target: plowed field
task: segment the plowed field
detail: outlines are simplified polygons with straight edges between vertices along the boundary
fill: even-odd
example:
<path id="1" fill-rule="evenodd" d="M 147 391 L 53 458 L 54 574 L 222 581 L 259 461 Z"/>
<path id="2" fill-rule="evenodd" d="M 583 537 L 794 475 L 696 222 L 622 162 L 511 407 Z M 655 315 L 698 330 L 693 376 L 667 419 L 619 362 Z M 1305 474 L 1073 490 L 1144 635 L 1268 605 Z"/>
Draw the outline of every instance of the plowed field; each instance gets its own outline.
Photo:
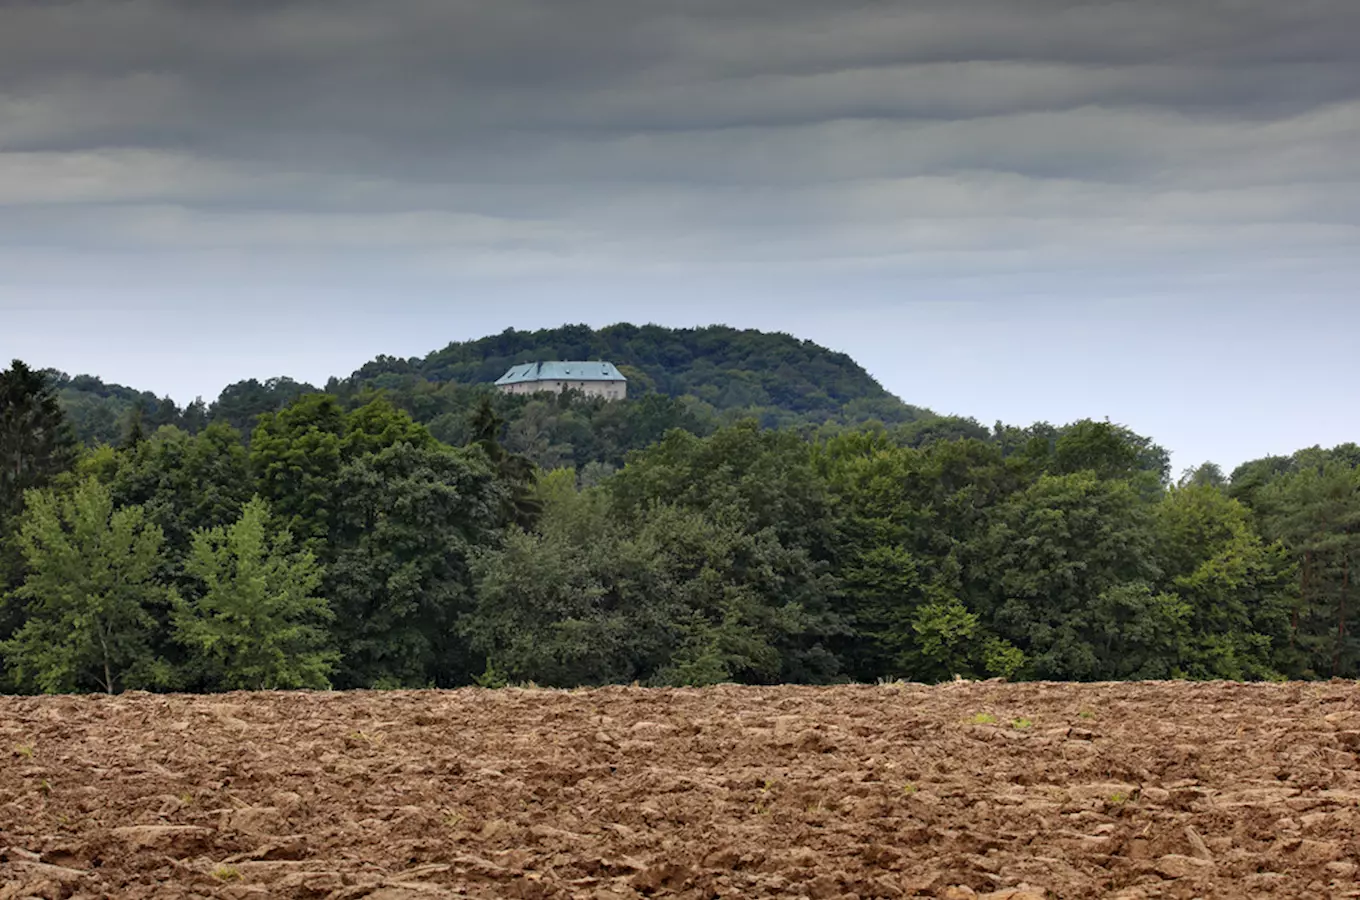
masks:
<path id="1" fill-rule="evenodd" d="M 498 691 L 0 698 L 0 897 L 122 897 L 489 898 L 790 897 L 829 898 L 1360 897 L 1360 692 L 1354 684 L 1286 685 L 1171 684 L 1087 685 L 964 683 L 938 687 L 722 688 L 703 690 Z"/>

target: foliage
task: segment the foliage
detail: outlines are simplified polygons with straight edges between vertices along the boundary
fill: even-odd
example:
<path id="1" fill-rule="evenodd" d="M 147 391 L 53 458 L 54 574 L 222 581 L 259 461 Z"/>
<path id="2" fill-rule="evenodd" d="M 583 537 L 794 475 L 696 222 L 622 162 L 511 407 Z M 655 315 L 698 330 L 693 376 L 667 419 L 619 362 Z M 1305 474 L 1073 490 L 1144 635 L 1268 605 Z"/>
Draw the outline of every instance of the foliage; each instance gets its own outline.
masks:
<path id="1" fill-rule="evenodd" d="M 1166 583 L 1189 604 L 1188 633 L 1181 647 L 1177 668 L 1191 677 L 1232 679 L 1276 677 L 1278 665 L 1293 666 L 1282 655 L 1288 641 L 1288 581 L 1291 565 L 1282 547 L 1267 545 L 1252 527 L 1250 511 L 1212 484 L 1190 480 L 1184 486 L 1168 492 L 1155 510 L 1157 555 Z"/>
<path id="2" fill-rule="evenodd" d="M 309 384 L 297 382 L 287 377 L 271 378 L 263 382 L 253 379 L 238 382 L 225 388 L 209 410 L 209 417 L 212 422 L 225 424 L 245 434 L 251 434 L 261 415 L 280 412 L 307 395 L 318 393 L 317 389 Z"/>
<path id="3" fill-rule="evenodd" d="M 334 632 L 344 658 L 337 681 L 341 687 L 371 687 L 379 684 L 412 686 L 464 684 L 479 669 L 456 634 L 456 622 L 471 607 L 470 557 L 475 548 L 494 545 L 501 525 L 506 490 L 475 452 L 400 443 L 346 464 L 336 476 L 331 530 L 324 551 L 327 567 L 324 592 L 337 616 Z"/>
<path id="4" fill-rule="evenodd" d="M 67 495 L 52 489 L 30 491 L 18 538 L 28 569 L 27 579 L 6 601 L 23 605 L 25 621 L 12 638 L 0 644 L 13 680 L 20 688 L 52 693 L 94 688 L 110 693 L 130 687 L 151 687 L 159 677 L 149 648 L 154 608 L 168 605 L 173 593 L 156 578 L 163 538 L 159 528 L 147 522 L 143 508 L 132 505 L 116 510 L 109 489 L 93 478 L 85 478 Z"/>
<path id="5" fill-rule="evenodd" d="M 23 579 L 23 555 L 16 539 L 17 525 L 27 492 L 44 486 L 71 467 L 78 455 L 74 437 L 54 394 L 54 380 L 51 373 L 38 373 L 16 359 L 8 370 L 0 371 L 0 595 Z M 23 613 L 15 604 L 0 608 L 0 641 L 10 636 L 22 625 Z"/>
<path id="6" fill-rule="evenodd" d="M 1299 575 L 1290 616 L 1289 637 L 1291 650 L 1296 653 L 1296 673 L 1305 676 L 1340 676 L 1354 671 L 1360 660 L 1360 643 L 1351 625 L 1356 562 L 1360 557 L 1360 468 L 1344 447 L 1330 453 L 1304 451 L 1296 455 L 1293 470 L 1269 482 L 1256 496 L 1256 508 L 1266 535 L 1279 539 L 1292 552 Z"/>
<path id="7" fill-rule="evenodd" d="M 86 456 L 81 469 L 97 473 L 109 484 L 117 505 L 142 505 L 151 521 L 159 525 L 166 536 L 168 559 L 176 571 L 188 554 L 192 531 L 224 526 L 235 521 L 254 492 L 247 453 L 237 432 L 224 425 L 212 425 L 196 436 L 174 426 L 164 426 L 146 439 L 118 454 L 104 450 Z"/>
<path id="8" fill-rule="evenodd" d="M 418 447 L 434 446 L 435 441 L 428 431 L 381 398 L 347 413 L 335 398 L 324 394 L 308 394 L 278 413 L 263 414 L 251 440 L 250 461 L 262 495 L 284 519 L 286 527 L 307 542 L 325 540 L 335 500 L 334 485 L 344 464 L 402 442 Z"/>
<path id="9" fill-rule="evenodd" d="M 23 362 L 15 360 L 9 369 L 0 373 L 0 525 L 20 512 L 26 491 L 45 486 L 55 475 L 68 469 L 75 460 L 75 441 L 56 399 L 55 392 L 48 376 L 27 367 Z"/>
<path id="10" fill-rule="evenodd" d="M 1082 680 L 1113 677 L 1116 648 L 1109 643 L 1110 631 L 1137 614 L 1156 615 L 1160 610 L 1152 605 L 1133 609 L 1119 602 L 1156 577 L 1146 510 L 1140 507 L 1137 493 L 1127 481 L 1101 479 L 1093 470 L 1063 475 L 1045 475 L 998 506 L 984 535 L 966 551 L 965 564 L 983 584 L 972 586 L 976 609 L 1000 635 L 1026 653 L 1028 671 L 1038 678 Z M 1138 626 L 1156 633 L 1158 624 L 1140 621 Z"/>
<path id="11" fill-rule="evenodd" d="M 322 576 L 310 551 L 294 552 L 288 531 L 268 532 L 269 516 L 267 505 L 257 497 L 246 504 L 234 525 L 196 531 L 185 571 L 202 585 L 199 593 L 191 599 L 176 598 L 173 619 L 176 641 L 192 649 L 188 666 L 215 688 L 262 690 L 326 687 L 337 655 L 326 648 L 327 633 L 324 627 L 333 617 L 324 599 L 314 595 Z"/>
<path id="12" fill-rule="evenodd" d="M 643 681 L 659 684 L 709 684 L 723 681 L 774 682 L 787 675 L 783 647 L 806 636 L 815 624 L 798 599 L 797 579 L 815 578 L 804 557 L 781 546 L 771 531 L 748 535 L 736 522 L 714 521 L 694 511 L 672 506 L 652 506 L 635 527 L 625 526 L 610 507 L 610 498 L 597 490 L 578 494 L 569 486 L 548 502 L 539 533 L 512 530 L 503 549 L 477 557 L 478 605 L 464 626 L 473 642 L 511 680 L 558 686 Z"/>
<path id="13" fill-rule="evenodd" d="M 915 417 L 910 408 L 895 400 L 849 357 L 784 334 L 737 330 L 721 326 L 675 330 L 654 325 L 638 326 L 622 324 L 596 330 L 580 325 L 530 332 L 508 330 L 497 336 L 449 346 L 422 359 L 403 360 L 383 356 L 358 370 L 353 380 L 389 388 L 395 378 L 415 376 L 437 383 L 477 384 L 494 381 L 514 364 L 549 359 L 608 359 L 621 366 L 634 382 L 631 390 L 643 393 L 652 390 L 672 397 L 693 396 L 719 410 L 777 408 L 800 414 L 814 413 L 824 419 L 839 415 L 844 405 L 856 400 L 877 401 L 877 408 L 865 410 L 865 417 L 899 421 Z"/>
<path id="14" fill-rule="evenodd" d="M 12 586 L 0 611 L 0 645 L 11 690 L 452 685 L 706 684 L 954 679 L 1319 678 L 1360 675 L 1352 583 L 1360 539 L 1360 447 L 1312 448 L 1246 463 L 1229 475 L 1207 462 L 1171 481 L 1168 453 L 1149 438 L 1107 420 L 1011 427 L 905 407 L 845 357 L 788 337 L 727 329 L 570 328 L 531 333 L 511 332 L 411 360 L 382 358 L 319 391 L 288 379 L 233 384 L 212 407 L 175 404 L 89 377 L 33 372 L 19 362 L 0 376 L 0 552 Z M 613 403 L 576 395 L 503 396 L 486 384 L 515 362 L 558 357 L 612 358 L 631 378 L 630 400 Z M 68 415 L 89 443 L 82 453 L 67 426 Z"/>
<path id="15" fill-rule="evenodd" d="M 169 396 L 157 398 L 155 394 L 116 384 L 108 384 L 96 377 L 88 375 L 69 376 L 60 372 L 51 372 L 50 376 L 63 410 L 80 440 L 88 445 L 105 444 L 113 445 L 126 442 L 131 430 L 138 429 L 143 433 L 172 425 L 196 434 L 207 426 L 207 407 L 200 398 L 182 409 Z"/>
<path id="16" fill-rule="evenodd" d="M 530 527 L 541 511 L 541 505 L 534 495 L 535 465 L 529 458 L 507 450 L 501 439 L 505 424 L 487 397 L 483 399 L 472 415 L 470 422 L 472 443 L 478 448 L 507 489 L 504 496 L 503 516 L 521 527 Z"/>

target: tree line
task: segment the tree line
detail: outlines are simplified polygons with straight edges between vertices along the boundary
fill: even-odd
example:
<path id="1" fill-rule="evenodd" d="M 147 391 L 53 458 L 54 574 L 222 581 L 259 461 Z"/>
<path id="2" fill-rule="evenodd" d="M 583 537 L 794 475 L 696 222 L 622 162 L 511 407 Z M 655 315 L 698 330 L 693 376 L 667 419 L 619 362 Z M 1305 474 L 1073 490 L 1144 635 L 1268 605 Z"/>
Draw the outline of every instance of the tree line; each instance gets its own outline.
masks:
<path id="1" fill-rule="evenodd" d="M 531 332 L 511 330 L 479 340 L 452 344 L 423 358 L 377 357 L 346 378 L 332 378 L 321 388 L 286 378 L 241 381 L 226 387 L 212 404 L 199 399 L 181 408 L 170 398 L 105 382 L 92 376 L 53 373 L 59 401 L 82 442 L 118 444 L 135 431 L 147 433 L 169 424 L 196 434 L 210 424 L 229 424 L 249 438 L 261 414 L 278 412 L 305 394 L 325 392 L 351 410 L 381 397 L 412 416 L 442 442 L 461 446 L 470 439 L 470 417 L 486 401 L 506 420 L 505 446 L 544 468 L 593 466 L 596 476 L 621 466 L 628 453 L 654 444 L 670 428 L 706 434 L 750 417 L 768 428 L 795 429 L 807 434 L 830 423 L 851 425 L 874 420 L 900 425 L 932 416 L 893 397 L 848 356 L 787 335 L 719 327 L 681 329 L 621 324 L 597 330 L 580 325 Z M 514 364 L 550 359 L 607 359 L 617 363 L 629 380 L 629 394 L 637 403 L 618 404 L 578 397 L 502 396 L 490 386 Z"/>
<path id="2" fill-rule="evenodd" d="M 58 382 L 17 362 L 0 375 L 0 675 L 6 690 L 27 692 L 421 687 L 534 682 L 541 685 L 770 683 L 983 678 L 1078 680 L 1166 678 L 1249 679 L 1355 677 L 1360 660 L 1351 596 L 1360 521 L 1360 448 L 1311 449 L 1248 463 L 1227 476 L 1210 464 L 1171 482 L 1167 454 L 1152 441 L 1106 421 L 984 429 L 971 420 L 841 423 L 817 429 L 768 428 L 751 419 L 696 429 L 668 427 L 610 468 L 543 466 L 507 443 L 511 426 L 486 396 L 468 411 L 452 444 L 379 392 L 363 399 L 308 392 L 256 417 L 249 435 L 222 421 L 192 431 L 179 423 L 132 429 L 115 444 L 82 445 L 57 400 Z M 541 400 L 569 412 L 584 399 Z"/>

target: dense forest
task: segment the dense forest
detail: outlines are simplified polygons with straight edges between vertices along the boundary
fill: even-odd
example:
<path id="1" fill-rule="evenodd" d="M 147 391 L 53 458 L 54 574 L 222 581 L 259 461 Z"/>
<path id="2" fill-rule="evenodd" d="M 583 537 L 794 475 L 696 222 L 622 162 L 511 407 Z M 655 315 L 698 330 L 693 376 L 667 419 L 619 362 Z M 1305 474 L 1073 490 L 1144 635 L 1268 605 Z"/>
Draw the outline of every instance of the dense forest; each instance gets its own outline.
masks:
<path id="1" fill-rule="evenodd" d="M 534 332 L 509 331 L 477 341 L 453 344 L 422 359 L 377 358 L 345 379 L 333 378 L 322 389 L 285 378 L 231 384 L 210 406 L 199 399 L 181 410 L 171 399 L 82 376 L 53 373 L 59 401 L 82 442 L 117 444 L 134 426 L 149 430 L 173 424 L 195 434 L 211 423 L 229 424 L 249 437 L 260 415 L 279 411 L 303 395 L 324 390 L 351 411 L 380 396 L 428 428 L 440 441 L 458 446 L 468 441 L 471 412 L 488 396 L 506 423 L 505 445 L 544 468 L 622 465 L 627 452 L 651 445 L 673 427 L 701 435 L 748 418 L 765 427 L 795 429 L 805 434 L 819 428 L 875 421 L 901 426 L 934 417 L 929 411 L 909 406 L 890 394 L 849 357 L 787 335 L 718 327 L 682 330 L 621 324 L 598 330 L 578 325 Z M 628 378 L 631 403 L 617 404 L 577 397 L 501 396 L 491 385 L 513 365 L 550 359 L 605 359 L 615 363 Z"/>
<path id="2" fill-rule="evenodd" d="M 687 332 L 621 327 L 502 335 L 409 361 L 381 359 L 320 391 L 291 381 L 244 382 L 187 409 L 143 393 L 12 363 L 0 380 L 0 688 L 20 692 L 493 685 L 699 684 L 952 679 L 1309 679 L 1360 675 L 1360 643 L 1352 633 L 1353 560 L 1360 549 L 1360 447 L 1315 448 L 1247 463 L 1229 475 L 1208 463 L 1173 480 L 1166 452 L 1152 440 L 1106 421 L 1018 427 L 939 417 L 896 401 L 850 360 L 787 337 L 711 328 Z M 612 405 L 576 396 L 505 399 L 484 387 L 506 367 L 533 356 L 613 357 L 631 377 L 634 397 Z"/>

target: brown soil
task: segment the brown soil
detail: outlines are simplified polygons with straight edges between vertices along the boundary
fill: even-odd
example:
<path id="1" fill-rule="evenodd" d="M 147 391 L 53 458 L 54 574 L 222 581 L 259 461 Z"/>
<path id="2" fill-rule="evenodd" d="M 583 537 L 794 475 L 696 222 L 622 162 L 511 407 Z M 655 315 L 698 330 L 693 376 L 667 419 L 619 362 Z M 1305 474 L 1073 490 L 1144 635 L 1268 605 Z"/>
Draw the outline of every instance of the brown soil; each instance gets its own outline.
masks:
<path id="1" fill-rule="evenodd" d="M 288 897 L 389 900 L 468 896 L 489 898 L 790 897 L 827 898 L 1360 897 L 1360 693 L 1354 685 L 1075 685 L 978 683 L 936 687 L 722 688 L 708 690 L 488 691 L 0 699 L 0 897 Z"/>

